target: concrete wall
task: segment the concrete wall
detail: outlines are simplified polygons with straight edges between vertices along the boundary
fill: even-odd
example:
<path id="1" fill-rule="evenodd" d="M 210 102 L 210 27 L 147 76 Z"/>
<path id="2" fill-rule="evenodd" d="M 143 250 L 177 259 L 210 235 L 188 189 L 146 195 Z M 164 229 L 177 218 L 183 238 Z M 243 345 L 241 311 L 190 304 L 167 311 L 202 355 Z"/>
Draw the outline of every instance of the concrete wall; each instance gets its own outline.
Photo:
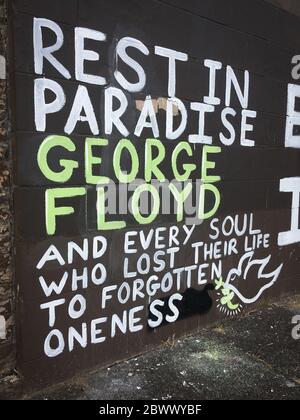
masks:
<path id="1" fill-rule="evenodd" d="M 11 242 L 12 238 L 11 229 L 11 225 L 12 219 L 10 201 L 11 197 L 10 192 L 10 149 L 8 137 L 9 125 L 9 121 L 7 97 L 7 80 L 6 73 L 7 51 L 7 13 L 6 0 L 0 0 L 0 376 L 8 372 L 13 368 L 15 363 L 14 348 L 14 335 L 13 333 L 14 319 L 13 289 L 12 284 L 13 279 L 11 265 L 12 251 Z"/>
<path id="2" fill-rule="evenodd" d="M 299 19 L 261 0 L 215 0 L 199 1 L 163 0 L 142 1 L 104 0 L 12 0 L 13 56 L 11 82 L 14 101 L 12 121 L 14 168 L 13 174 L 14 190 L 17 303 L 17 365 L 28 387 L 37 387 L 71 377 L 77 372 L 97 366 L 106 366 L 157 346 L 173 337 L 185 335 L 225 317 L 236 316 L 258 304 L 299 290 L 300 237 L 297 222 L 297 191 L 300 181 L 300 148 L 294 96 L 299 97 L 297 63 L 291 63 L 300 46 L 298 37 Z M 163 197 L 156 195 L 154 209 L 147 219 L 139 215 L 140 195 L 152 180 L 181 179 L 182 164 L 193 163 L 188 184 L 209 212 L 204 217 L 200 205 L 190 225 L 187 214 L 163 213 Z M 103 216 L 97 182 L 115 182 L 116 192 L 123 192 L 127 182 L 144 179 L 142 189 L 131 183 L 127 196 L 135 205 L 135 210 Z M 133 42 L 135 57 L 141 71 L 139 87 L 122 52 L 122 42 Z M 122 98 L 122 125 L 117 123 L 110 129 L 109 122 L 113 109 L 111 99 L 112 92 Z M 163 47 L 177 52 L 177 70 L 169 74 Z M 41 59 L 43 47 L 50 44 L 55 50 L 56 60 Z M 88 48 L 95 52 L 87 58 L 80 44 L 80 31 L 83 38 L 91 38 Z M 158 151 L 160 173 L 153 169 L 151 141 Z M 172 96 L 176 96 L 182 109 L 170 117 Z M 232 117 L 230 139 L 224 121 L 229 106 Z M 206 69 L 210 64 L 218 66 L 215 84 Z M 44 89 L 53 93 L 57 100 L 47 115 L 50 96 L 44 95 Z M 174 118 L 174 126 L 180 126 L 180 133 L 171 133 L 167 118 Z M 174 153 L 182 147 L 189 147 L 190 152 L 177 159 Z M 194 112 L 205 108 L 205 124 Z M 174 300 L 178 303 L 173 317 L 169 316 Z M 206 184 L 199 190 L 196 185 L 200 177 Z M 124 153 L 124 135 L 131 155 Z M 53 46 L 53 31 L 61 42 Z M 152 127 L 144 119 L 149 111 Z M 203 168 L 210 168 L 213 176 L 207 176 Z M 170 196 L 170 209 L 177 208 Z M 80 65 L 86 61 L 85 76 Z M 213 195 L 204 195 L 208 186 Z M 212 163 L 207 163 L 207 153 L 211 155 Z M 125 179 L 120 167 L 130 175 Z M 158 256 L 165 258 L 162 265 L 157 260 Z M 166 257 L 173 251 L 175 259 Z M 214 90 L 216 97 L 206 95 Z"/>
<path id="3" fill-rule="evenodd" d="M 10 203 L 11 199 L 9 174 L 10 164 L 9 144 L 8 139 L 9 125 L 7 95 L 7 81 L 5 75 L 5 62 L 3 58 L 7 53 L 7 12 L 5 4 L 6 0 L 0 0 L 0 103 L 0 376 L 10 371 L 15 365 L 14 328 L 14 297 L 13 290 L 12 259 L 12 249 L 11 245 L 12 233 L 11 227 L 12 223 L 11 208 Z M 203 16 L 209 20 L 223 23 L 223 19 L 226 19 L 218 7 L 214 9 L 208 7 L 208 10 L 202 9 L 197 12 L 197 3 L 192 1 L 187 1 L 184 8 L 189 9 L 188 3 L 190 3 L 192 13 L 199 17 Z M 267 0 L 271 3 L 284 9 L 300 16 L 300 4 L 299 0 Z M 173 3 L 177 6 L 176 17 L 179 13 L 186 14 L 181 9 L 181 5 L 174 0 Z M 266 25 L 258 26 L 256 35 L 261 36 L 261 31 L 263 33 Z M 30 8 L 30 2 L 22 2 L 25 4 L 21 10 L 26 15 L 27 11 L 26 7 Z M 210 4 L 210 0 L 201 0 L 205 3 Z M 28 308 L 28 317 L 31 318 L 31 312 Z M 251 32 L 251 29 L 247 28 L 244 33 Z M 32 4 L 43 4 L 38 2 L 32 1 Z M 59 22 L 60 16 L 53 18 Z M 66 12 L 71 16 L 70 8 Z M 72 375 L 73 370 L 72 368 L 68 375 Z M 169 0 L 161 3 L 172 3 Z M 90 15 L 87 14 L 87 27 L 88 25 L 88 19 Z M 88 366 L 90 358 L 86 358 Z M 242 29 L 238 27 L 236 28 L 239 32 Z M 282 96 L 283 103 L 286 99 Z M 266 22 L 269 16 L 265 16 Z M 228 55 L 232 52 L 228 49 Z M 23 58 L 29 58 L 25 54 Z M 24 343 L 30 340 L 24 339 Z M 243 0 L 238 3 L 242 5 Z M 30 332 L 31 326 L 28 322 Z M 166 10 L 171 12 L 171 8 Z M 27 44 L 31 44 L 31 39 Z M 70 21 L 73 20 L 69 15 Z M 55 7 L 53 13 L 55 16 Z M 193 2 L 195 10 L 193 10 Z M 27 370 L 31 371 L 31 367 Z M 81 367 L 81 360 L 79 364 Z"/>

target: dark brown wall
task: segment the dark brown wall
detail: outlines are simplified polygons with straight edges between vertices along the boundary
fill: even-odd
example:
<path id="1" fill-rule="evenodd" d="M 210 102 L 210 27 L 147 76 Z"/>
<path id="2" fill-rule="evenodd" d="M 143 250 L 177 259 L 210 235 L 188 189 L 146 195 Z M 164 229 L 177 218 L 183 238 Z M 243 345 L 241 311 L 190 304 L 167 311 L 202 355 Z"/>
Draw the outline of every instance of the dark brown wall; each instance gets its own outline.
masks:
<path id="1" fill-rule="evenodd" d="M 68 182 L 68 186 L 85 186 L 88 192 L 86 200 L 68 200 L 76 209 L 76 214 L 58 222 L 56 235 L 49 237 L 45 230 L 45 191 L 58 185 L 44 177 L 37 165 L 38 148 L 48 134 L 62 134 L 78 84 L 74 79 L 74 27 L 81 26 L 105 32 L 108 40 L 101 52 L 102 62 L 88 68 L 90 72 L 105 74 L 112 85 L 117 86 L 113 78 L 115 64 L 114 47 L 119 39 L 126 36 L 138 38 L 148 46 L 151 52 L 149 58 L 138 55 L 138 59 L 147 70 L 148 83 L 141 93 L 128 95 L 129 112 L 123 119 L 131 131 L 147 94 L 151 94 L 154 99 L 167 97 L 166 63 L 154 56 L 154 46 L 159 45 L 187 53 L 191 57 L 186 67 L 179 67 L 177 95 L 188 106 L 191 101 L 200 101 L 207 92 L 207 73 L 203 69 L 203 59 L 208 58 L 232 66 L 241 82 L 245 68 L 250 72 L 250 86 L 249 108 L 258 112 L 253 137 L 256 143 L 254 148 L 241 147 L 238 142 L 232 147 L 223 147 L 221 155 L 216 158 L 218 173 L 222 179 L 219 185 L 222 198 L 221 205 L 216 216 L 222 220 L 228 215 L 254 214 L 254 224 L 271 237 L 268 252 L 260 249 L 256 256 L 262 260 L 272 254 L 271 270 L 283 265 L 279 282 L 262 295 L 260 302 L 299 290 L 299 243 L 284 247 L 277 244 L 278 233 L 289 229 L 292 197 L 279 191 L 280 179 L 299 176 L 300 160 L 299 150 L 285 147 L 285 136 L 288 83 L 296 83 L 291 76 L 291 58 L 299 53 L 299 19 L 260 0 L 190 0 L 183 3 L 179 0 L 154 0 L 143 2 L 136 0 L 97 0 L 40 1 L 13 0 L 11 11 L 12 59 L 11 75 L 13 112 L 12 127 L 13 135 L 15 228 L 18 342 L 18 368 L 28 384 L 35 387 L 69 377 L 82 370 L 97 365 L 104 366 L 156 346 L 171 337 L 189 333 L 225 316 L 219 309 L 217 292 L 199 288 L 190 295 L 185 295 L 186 302 L 197 301 L 187 308 L 189 315 L 170 325 L 164 325 L 154 331 L 146 327 L 149 313 L 147 296 L 140 301 L 143 306 L 143 332 L 135 334 L 118 335 L 94 346 L 89 344 L 86 349 L 77 347 L 71 354 L 66 350 L 56 358 L 45 357 L 43 345 L 49 330 L 47 313 L 39 306 L 52 299 L 45 297 L 38 280 L 41 273 L 35 266 L 50 245 L 54 244 L 66 259 L 66 247 L 69 240 L 79 243 L 86 237 L 91 245 L 94 236 L 101 234 L 108 240 L 108 251 L 100 261 L 106 266 L 108 275 L 106 285 L 121 284 L 122 280 L 124 257 L 123 243 L 126 231 L 98 233 L 96 226 L 95 203 L 95 188 L 86 184 L 83 166 L 84 140 L 91 134 L 86 124 L 79 125 L 71 137 L 77 148 L 75 156 L 81 167 Z M 64 50 L 58 53 L 59 58 L 72 72 L 72 80 L 66 81 L 48 64 L 45 68 L 45 76 L 62 85 L 68 98 L 66 109 L 49 119 L 46 133 L 37 132 L 34 123 L 33 82 L 37 77 L 33 68 L 32 22 L 34 17 L 50 18 L 62 26 L 66 39 Z M 137 305 L 130 302 L 122 307 L 114 297 L 108 310 L 102 313 L 98 307 L 103 286 L 92 286 L 82 292 L 88 303 L 87 311 L 82 319 L 71 321 L 66 306 L 62 307 L 56 326 L 67 337 L 69 326 L 80 329 L 82 321 L 89 325 L 93 319 L 128 310 Z M 104 175 L 113 177 L 112 156 L 115 145 L 122 137 L 114 131 L 109 137 L 110 147 L 103 154 Z M 60 280 L 63 269 L 51 263 L 42 272 L 47 282 Z M 207 126 L 213 136 L 215 145 L 219 146 L 220 114 L 218 110 Z M 103 89 L 87 85 L 97 112 L 103 108 Z M 192 241 L 209 241 L 210 225 L 206 222 L 195 229 Z M 182 246 L 177 263 L 179 267 L 192 264 L 191 248 Z M 6 281 L 5 316 L 7 321 L 11 319 L 11 277 Z M 245 287 L 244 293 L 255 293 L 255 288 L 259 288 L 258 275 L 254 273 L 248 281 L 239 283 Z M 176 217 L 160 215 L 152 227 L 169 227 L 176 222 Z M 167 175 L 171 174 L 170 161 L 174 145 L 161 138 L 167 146 L 164 168 Z M 140 158 L 144 156 L 143 141 L 153 134 L 149 131 L 139 139 L 130 134 L 137 147 Z M 240 255 L 224 258 L 224 273 L 235 267 L 239 261 Z M 143 230 L 131 216 L 126 216 L 127 230 Z M 85 264 L 78 257 L 72 267 L 93 269 L 94 261 L 90 260 Z M 201 167 L 202 146 L 196 146 L 192 162 Z M 68 303 L 75 295 L 68 282 L 62 296 Z M 216 88 L 224 106 L 224 73 Z M 9 226 L 9 192 L 5 192 L 6 226 Z M 191 120 L 183 138 L 195 130 L 195 120 Z M 61 150 L 52 154 L 53 164 L 61 157 L 67 158 Z M 234 98 L 234 108 L 241 113 L 239 102 Z M 1 348 L 11 349 L 9 340 Z M 251 309 L 253 305 L 244 304 L 243 310 Z M 128 158 L 123 161 L 125 168 L 131 162 Z M 235 121 L 234 126 L 239 133 L 239 122 Z M 158 116 L 163 117 L 165 112 L 160 108 Z M 109 325 L 104 332 L 109 337 Z M 154 255 L 153 245 L 148 254 Z M 9 265 L 6 257 L 5 271 Z M 148 233 L 152 226 L 144 229 Z"/>

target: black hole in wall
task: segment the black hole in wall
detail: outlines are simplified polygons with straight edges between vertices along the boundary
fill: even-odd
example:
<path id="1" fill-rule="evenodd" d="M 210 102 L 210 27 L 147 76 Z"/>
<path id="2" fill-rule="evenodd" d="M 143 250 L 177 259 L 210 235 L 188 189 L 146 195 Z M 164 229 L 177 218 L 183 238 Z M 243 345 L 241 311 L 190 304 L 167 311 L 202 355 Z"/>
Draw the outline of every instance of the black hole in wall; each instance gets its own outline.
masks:
<path id="1" fill-rule="evenodd" d="M 214 290 L 214 284 L 207 284 L 204 289 L 200 291 L 191 288 L 187 289 L 184 293 L 181 293 L 182 297 L 183 297 L 181 301 L 174 301 L 174 305 L 175 305 L 179 312 L 179 316 L 177 320 L 184 319 L 193 316 L 200 316 L 205 314 L 209 312 L 213 305 L 213 301 L 209 294 L 209 290 Z M 166 317 L 167 315 L 171 316 L 175 314 L 173 312 L 170 308 L 170 300 L 173 295 L 163 298 L 159 300 L 164 304 L 156 307 L 156 309 L 162 314 L 163 320 L 157 328 L 167 324 Z M 157 316 L 152 313 L 149 304 L 148 309 L 148 318 L 152 321 L 157 321 Z M 152 330 L 151 326 L 148 328 Z"/>

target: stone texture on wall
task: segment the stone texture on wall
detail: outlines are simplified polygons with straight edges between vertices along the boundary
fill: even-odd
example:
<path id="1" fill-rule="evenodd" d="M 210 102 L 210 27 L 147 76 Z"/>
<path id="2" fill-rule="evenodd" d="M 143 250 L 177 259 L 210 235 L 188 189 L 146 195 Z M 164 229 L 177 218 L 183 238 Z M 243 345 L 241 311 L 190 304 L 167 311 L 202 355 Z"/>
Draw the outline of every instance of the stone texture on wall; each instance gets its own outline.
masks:
<path id="1" fill-rule="evenodd" d="M 0 0 L 0 377 L 10 371 L 14 366 L 14 335 L 13 331 L 14 323 L 14 313 L 11 260 L 12 254 L 12 248 L 11 244 L 12 238 L 11 230 L 12 218 L 10 200 L 11 200 L 10 187 L 10 151 L 8 138 L 9 126 L 9 121 L 7 97 L 6 63 L 7 51 L 7 7 L 6 0 Z"/>

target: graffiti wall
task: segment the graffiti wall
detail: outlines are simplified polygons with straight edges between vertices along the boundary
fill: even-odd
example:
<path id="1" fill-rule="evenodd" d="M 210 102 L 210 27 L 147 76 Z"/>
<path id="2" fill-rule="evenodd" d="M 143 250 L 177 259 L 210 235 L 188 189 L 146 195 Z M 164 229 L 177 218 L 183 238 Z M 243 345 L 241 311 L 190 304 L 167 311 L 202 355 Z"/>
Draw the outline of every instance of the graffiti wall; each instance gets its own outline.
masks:
<path id="1" fill-rule="evenodd" d="M 132 356 L 181 335 L 190 333 L 216 320 L 236 316 L 267 299 L 299 290 L 300 260 L 300 60 L 299 19 L 262 1 L 232 0 L 186 1 L 183 10 L 181 1 L 95 0 L 38 1 L 14 0 L 11 5 L 11 69 L 13 125 L 15 244 L 18 320 L 18 366 L 28 383 L 36 385 L 68 377 L 83 369 L 106 365 Z"/>

